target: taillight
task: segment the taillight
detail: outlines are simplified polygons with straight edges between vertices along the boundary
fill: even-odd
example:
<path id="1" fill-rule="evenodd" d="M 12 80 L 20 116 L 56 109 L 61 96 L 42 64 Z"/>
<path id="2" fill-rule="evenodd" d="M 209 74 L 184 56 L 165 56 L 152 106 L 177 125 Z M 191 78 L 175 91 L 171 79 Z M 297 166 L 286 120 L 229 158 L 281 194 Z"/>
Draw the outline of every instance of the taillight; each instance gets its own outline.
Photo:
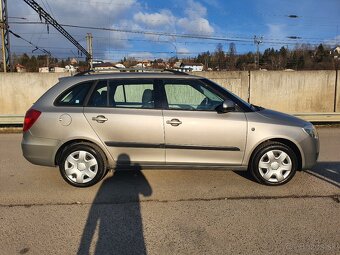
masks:
<path id="1" fill-rule="evenodd" d="M 23 132 L 28 131 L 36 121 L 38 119 L 41 114 L 41 112 L 33 109 L 31 109 L 27 111 L 25 116 L 23 128 Z"/>

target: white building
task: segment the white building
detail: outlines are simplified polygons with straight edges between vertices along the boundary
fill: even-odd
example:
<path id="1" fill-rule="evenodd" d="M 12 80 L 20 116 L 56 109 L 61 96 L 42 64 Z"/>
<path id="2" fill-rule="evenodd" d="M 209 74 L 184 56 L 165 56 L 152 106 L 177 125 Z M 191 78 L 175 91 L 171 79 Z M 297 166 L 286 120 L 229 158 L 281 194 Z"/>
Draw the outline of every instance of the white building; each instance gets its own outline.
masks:
<path id="1" fill-rule="evenodd" d="M 49 72 L 49 67 L 41 67 L 40 69 L 39 67 L 39 72 L 42 73 L 49 73 L 50 71 Z"/>
<path id="2" fill-rule="evenodd" d="M 66 65 L 65 67 L 65 71 L 73 73 L 77 71 L 75 67 L 72 65 Z"/>
<path id="3" fill-rule="evenodd" d="M 185 71 L 199 72 L 203 71 L 203 69 L 204 65 L 201 63 L 182 63 L 179 67 Z"/>
<path id="4" fill-rule="evenodd" d="M 40 69 L 39 67 L 39 72 L 42 73 L 61 73 L 66 72 L 66 69 L 61 67 L 41 67 Z"/>
<path id="5" fill-rule="evenodd" d="M 340 46 L 336 46 L 338 47 L 335 47 L 333 51 L 334 51 L 334 53 L 340 54 Z"/>
<path id="6" fill-rule="evenodd" d="M 51 71 L 55 73 L 60 73 L 65 72 L 65 68 L 59 67 L 50 68 L 53 69 Z"/>
<path id="7" fill-rule="evenodd" d="M 119 69 L 112 64 L 113 63 L 107 62 L 105 63 L 94 64 L 93 67 L 94 70 L 100 72 L 109 72 L 116 71 Z"/>
<path id="8" fill-rule="evenodd" d="M 113 66 L 120 69 L 125 69 L 126 68 L 123 64 L 119 63 L 118 63 Z"/>

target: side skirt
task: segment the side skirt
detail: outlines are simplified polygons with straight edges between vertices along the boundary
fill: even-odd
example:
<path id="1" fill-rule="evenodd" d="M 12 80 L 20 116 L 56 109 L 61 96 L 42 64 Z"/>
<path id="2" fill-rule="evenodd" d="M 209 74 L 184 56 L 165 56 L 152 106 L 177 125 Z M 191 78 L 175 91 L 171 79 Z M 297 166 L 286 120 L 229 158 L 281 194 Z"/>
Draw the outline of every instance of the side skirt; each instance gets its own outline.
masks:
<path id="1" fill-rule="evenodd" d="M 144 170 L 150 169 L 165 170 L 173 169 L 174 170 L 218 170 L 239 171 L 247 171 L 248 167 L 249 166 L 238 166 L 226 165 L 198 164 L 157 164 L 145 163 L 131 162 L 131 164 L 121 164 L 115 165 L 117 166 L 112 169 L 118 170 L 123 169 L 131 170 L 141 168 Z"/>

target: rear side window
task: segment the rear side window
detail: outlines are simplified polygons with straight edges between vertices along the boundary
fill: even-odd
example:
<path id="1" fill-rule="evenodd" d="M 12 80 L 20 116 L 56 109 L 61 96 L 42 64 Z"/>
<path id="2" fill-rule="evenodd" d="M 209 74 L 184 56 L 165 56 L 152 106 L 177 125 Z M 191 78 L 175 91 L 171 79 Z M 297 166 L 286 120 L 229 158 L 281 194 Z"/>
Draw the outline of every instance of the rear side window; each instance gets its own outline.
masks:
<path id="1" fill-rule="evenodd" d="M 155 108 L 155 100 L 154 85 L 152 80 L 112 80 L 108 81 L 104 80 L 98 82 L 87 104 L 88 107 L 102 107 L 125 108 Z"/>
<path id="2" fill-rule="evenodd" d="M 85 83 L 81 83 L 72 87 L 61 94 L 57 99 L 55 103 L 55 105 L 60 106 L 83 106 L 85 98 L 89 90 L 92 85 L 92 82 L 87 82 Z"/>
<path id="3" fill-rule="evenodd" d="M 114 83 L 110 83 L 110 89 L 113 93 L 113 99 L 111 98 L 110 102 L 110 106 L 114 107 L 123 108 L 154 108 L 154 92 L 153 83 L 144 82 L 128 83 L 118 83 L 112 82 Z"/>

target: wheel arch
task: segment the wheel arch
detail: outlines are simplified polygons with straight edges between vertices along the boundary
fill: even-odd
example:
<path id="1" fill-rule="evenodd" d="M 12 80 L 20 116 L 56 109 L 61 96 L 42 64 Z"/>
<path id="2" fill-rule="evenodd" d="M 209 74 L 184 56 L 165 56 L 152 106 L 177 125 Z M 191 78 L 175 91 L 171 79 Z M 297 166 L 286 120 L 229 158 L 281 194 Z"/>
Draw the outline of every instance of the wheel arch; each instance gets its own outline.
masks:
<path id="1" fill-rule="evenodd" d="M 83 139 L 79 138 L 80 139 L 75 139 L 69 140 L 63 143 L 58 149 L 55 155 L 55 160 L 54 158 L 55 165 L 59 165 L 62 153 L 70 146 L 74 144 L 78 144 L 83 143 L 89 144 L 95 147 L 100 150 L 105 157 L 106 162 L 107 164 L 109 163 L 109 159 L 102 147 L 93 141 L 87 139 Z"/>
<path id="2" fill-rule="evenodd" d="M 257 148 L 262 145 L 269 142 L 278 142 L 283 144 L 287 146 L 293 150 L 297 157 L 298 163 L 298 168 L 296 169 L 300 170 L 302 169 L 303 161 L 303 159 L 301 151 L 297 144 L 290 140 L 286 138 L 282 138 L 278 137 L 276 138 L 270 138 L 260 142 L 260 143 L 255 146 L 254 147 L 251 152 L 251 156 L 249 158 L 248 163 L 248 167 L 250 164 L 255 154 Z"/>

